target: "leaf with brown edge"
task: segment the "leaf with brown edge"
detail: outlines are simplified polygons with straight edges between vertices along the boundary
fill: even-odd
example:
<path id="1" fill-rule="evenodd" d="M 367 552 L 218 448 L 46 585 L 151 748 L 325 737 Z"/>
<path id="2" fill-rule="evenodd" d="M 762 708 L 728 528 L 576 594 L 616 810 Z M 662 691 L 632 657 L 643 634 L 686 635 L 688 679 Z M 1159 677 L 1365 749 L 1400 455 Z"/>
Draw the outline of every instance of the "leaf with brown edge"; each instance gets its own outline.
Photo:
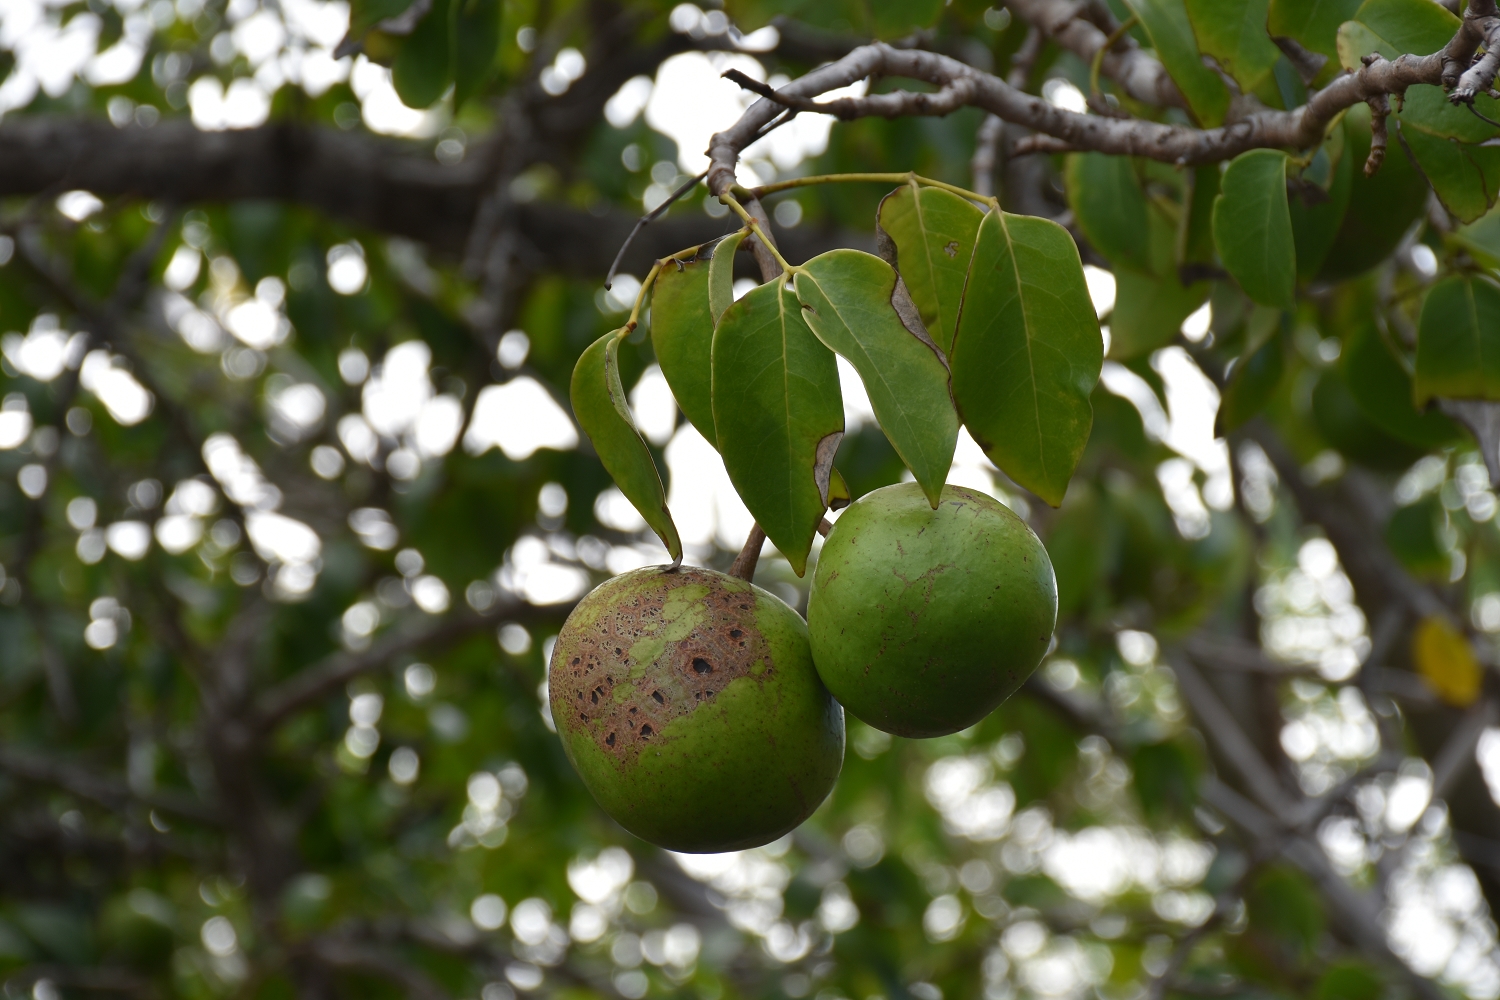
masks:
<path id="1" fill-rule="evenodd" d="M 731 482 L 755 520 L 800 576 L 804 573 L 813 538 L 828 505 L 833 459 L 845 427 L 836 356 L 812 333 L 796 296 L 782 275 L 750 291 L 726 309 L 715 329 L 712 354 L 714 417 L 720 451 Z"/>
<path id="2" fill-rule="evenodd" d="M 624 496 L 631 502 L 661 539 L 676 564 L 682 560 L 682 547 L 677 530 L 666 504 L 665 491 L 650 451 L 636 428 L 619 375 L 618 352 L 622 329 L 602 336 L 583 352 L 574 368 L 570 388 L 570 397 L 576 419 L 593 444 L 603 464 Z"/>
<path id="3" fill-rule="evenodd" d="M 850 362 L 862 380 L 878 422 L 934 509 L 952 463 L 960 424 L 950 396 L 948 367 L 923 327 L 896 272 L 881 258 L 853 249 L 839 249 L 818 255 L 797 271 L 794 282 L 808 326 L 825 345 Z"/>
<path id="4" fill-rule="evenodd" d="M 970 259 L 983 212 L 967 200 L 944 190 L 911 184 L 895 190 L 882 199 L 877 215 L 877 246 L 885 260 L 897 269 L 934 343 L 946 355 L 951 349 Z"/>

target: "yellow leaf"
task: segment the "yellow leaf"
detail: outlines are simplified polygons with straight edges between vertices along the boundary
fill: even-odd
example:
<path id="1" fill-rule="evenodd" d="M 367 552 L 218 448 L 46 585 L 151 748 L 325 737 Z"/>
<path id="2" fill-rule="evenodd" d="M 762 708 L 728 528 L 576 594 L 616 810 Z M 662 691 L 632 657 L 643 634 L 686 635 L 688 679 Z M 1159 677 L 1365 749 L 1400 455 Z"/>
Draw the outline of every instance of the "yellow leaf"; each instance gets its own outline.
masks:
<path id="1" fill-rule="evenodd" d="M 1473 704 L 1480 692 L 1482 677 L 1481 668 L 1467 640 L 1448 620 L 1440 616 L 1429 616 L 1420 623 L 1413 637 L 1412 653 L 1417 670 L 1438 696 L 1448 703 L 1461 707 Z"/>

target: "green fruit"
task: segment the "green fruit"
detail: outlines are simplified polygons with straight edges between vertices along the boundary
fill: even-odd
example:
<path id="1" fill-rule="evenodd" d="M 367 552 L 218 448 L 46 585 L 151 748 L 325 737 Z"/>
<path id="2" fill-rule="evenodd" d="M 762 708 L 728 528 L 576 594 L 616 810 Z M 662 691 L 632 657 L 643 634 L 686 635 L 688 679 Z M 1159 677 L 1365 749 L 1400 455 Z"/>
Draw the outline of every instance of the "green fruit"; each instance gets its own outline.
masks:
<path id="1" fill-rule="evenodd" d="M 937 510 L 931 508 L 917 483 L 882 488 L 860 498 L 840 516 L 821 551 L 812 583 L 808 619 L 814 662 L 824 683 L 850 714 L 883 731 L 907 737 L 934 737 L 955 732 L 978 722 L 1019 687 L 1044 656 L 1056 621 L 1057 595 L 1053 569 L 1044 546 L 1021 518 L 993 498 L 972 489 L 945 485 Z"/>
<path id="2" fill-rule="evenodd" d="M 813 670 L 805 624 L 797 613 L 772 595 L 744 581 L 707 569 L 650 567 L 609 580 L 583 599 L 566 620 L 552 655 L 549 674 L 551 710 L 567 756 L 603 809 L 630 832 L 659 846 L 679 852 L 710 853 L 750 848 L 776 839 L 800 825 L 829 794 L 841 769 L 844 749 L 843 714 Z"/>

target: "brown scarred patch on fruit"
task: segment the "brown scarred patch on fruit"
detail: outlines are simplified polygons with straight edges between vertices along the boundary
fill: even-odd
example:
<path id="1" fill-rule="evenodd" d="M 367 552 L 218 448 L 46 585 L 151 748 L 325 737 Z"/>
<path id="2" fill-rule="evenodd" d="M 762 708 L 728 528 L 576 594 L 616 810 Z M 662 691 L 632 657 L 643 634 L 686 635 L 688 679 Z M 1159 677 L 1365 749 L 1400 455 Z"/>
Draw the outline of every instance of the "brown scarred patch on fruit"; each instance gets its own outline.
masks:
<path id="1" fill-rule="evenodd" d="M 562 640 L 554 654 L 551 681 L 555 705 L 569 704 L 603 752 L 623 760 L 633 760 L 648 743 L 658 740 L 667 725 L 709 703 L 733 681 L 744 676 L 766 681 L 774 673 L 766 642 L 758 627 L 753 604 L 739 589 L 728 589 L 707 574 L 687 567 L 672 573 L 665 572 L 601 610 L 596 619 Z"/>

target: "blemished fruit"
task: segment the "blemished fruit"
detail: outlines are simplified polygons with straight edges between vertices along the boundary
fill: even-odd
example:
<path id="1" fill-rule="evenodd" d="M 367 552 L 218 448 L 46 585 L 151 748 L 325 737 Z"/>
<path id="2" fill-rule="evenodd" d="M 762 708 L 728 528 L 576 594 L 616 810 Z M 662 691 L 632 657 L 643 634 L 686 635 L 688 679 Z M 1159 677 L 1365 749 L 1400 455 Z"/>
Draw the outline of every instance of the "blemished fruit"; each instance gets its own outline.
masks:
<path id="1" fill-rule="evenodd" d="M 814 662 L 822 681 L 850 714 L 879 730 L 906 737 L 935 737 L 959 731 L 981 720 L 1021 685 L 1044 657 L 1056 622 L 1057 592 L 1052 565 L 1041 542 L 1020 517 L 991 497 L 970 488 L 944 486 L 934 511 L 916 483 L 905 483 L 872 491 L 845 509 L 825 541 L 813 578 L 807 616 Z"/>
<path id="2" fill-rule="evenodd" d="M 844 714 L 814 672 L 804 620 L 782 601 L 747 582 L 708 569 L 649 567 L 608 580 L 583 599 L 567 619 L 555 645 L 549 669 L 550 701 L 553 718 L 568 758 L 603 809 L 630 832 L 663 848 L 686 853 L 711 853 L 750 848 L 773 841 L 801 824 L 831 791 L 843 764 Z"/>

